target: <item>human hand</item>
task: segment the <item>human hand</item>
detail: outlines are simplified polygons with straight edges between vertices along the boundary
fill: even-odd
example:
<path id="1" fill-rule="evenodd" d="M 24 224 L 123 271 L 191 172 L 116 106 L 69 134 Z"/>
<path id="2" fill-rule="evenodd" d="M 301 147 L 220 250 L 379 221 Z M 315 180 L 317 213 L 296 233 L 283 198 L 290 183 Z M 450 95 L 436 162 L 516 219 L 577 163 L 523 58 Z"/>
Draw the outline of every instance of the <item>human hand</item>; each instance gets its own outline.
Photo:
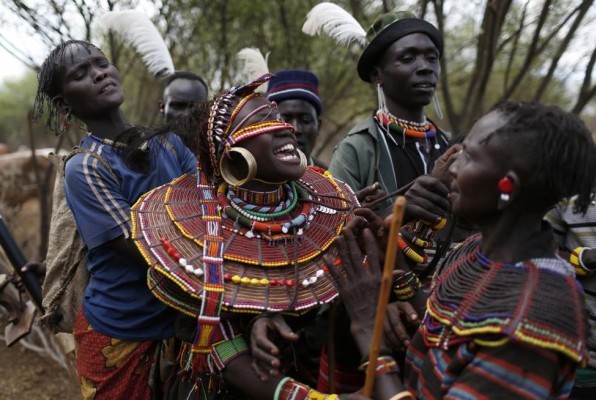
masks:
<path id="1" fill-rule="evenodd" d="M 368 351 L 372 333 L 376 310 L 377 299 L 381 281 L 381 270 L 375 237 L 369 228 L 365 228 L 359 238 L 363 244 L 364 252 L 361 251 L 355 236 L 349 229 L 343 228 L 341 234 L 336 239 L 336 246 L 341 262 L 342 273 L 339 268 L 335 266 L 332 259 L 328 256 L 324 256 L 324 261 L 338 288 L 341 297 L 351 322 L 351 330 L 355 340 L 362 354 Z M 364 253 L 367 256 L 367 265 L 364 265 Z"/>
<path id="2" fill-rule="evenodd" d="M 459 155 L 462 149 L 462 145 L 458 143 L 454 145 L 447 149 L 445 153 L 440 156 L 435 162 L 433 169 L 430 175 L 438 179 L 447 187 L 450 187 L 453 176 L 449 171 L 450 167 Z"/>
<path id="3" fill-rule="evenodd" d="M 450 203 L 448 199 L 449 189 L 437 178 L 430 175 L 422 175 L 415 180 L 413 185 L 408 190 L 405 195 L 407 201 L 405 210 L 404 221 L 419 220 L 425 221 L 431 223 L 439 223 L 446 215 L 450 209 Z"/>
<path id="4" fill-rule="evenodd" d="M 33 273 L 40 283 L 43 283 L 45 277 L 46 271 L 46 267 L 45 262 L 32 261 L 25 264 L 20 270 L 21 274 L 25 274 L 29 272 Z M 20 276 L 13 272 L 11 275 L 11 281 L 16 288 L 21 292 L 24 293 L 26 289 L 24 282 Z"/>
<path id="5" fill-rule="evenodd" d="M 380 185 L 377 181 L 374 184 L 363 189 L 355 193 L 356 196 L 362 207 L 368 207 L 368 204 L 372 203 L 378 199 L 386 195 L 386 192 L 380 189 Z"/>
<path id="6" fill-rule="evenodd" d="M 408 302 L 397 301 L 387 305 L 387 313 L 384 328 L 384 333 L 387 344 L 393 351 L 404 351 L 410 343 L 411 336 L 408 333 L 408 328 L 418 327 L 420 323 L 420 320 L 417 313 L 412 305 Z"/>
<path id="7" fill-rule="evenodd" d="M 255 318 L 251 327 L 250 336 L 251 351 L 253 358 L 252 365 L 253 369 L 257 374 L 261 380 L 265 381 L 271 376 L 276 376 L 280 374 L 281 361 L 279 357 L 281 352 L 277 345 L 272 341 L 276 338 L 280 338 L 290 342 L 294 342 L 298 340 L 299 336 L 292 330 L 281 315 L 277 314 L 264 314 Z"/>

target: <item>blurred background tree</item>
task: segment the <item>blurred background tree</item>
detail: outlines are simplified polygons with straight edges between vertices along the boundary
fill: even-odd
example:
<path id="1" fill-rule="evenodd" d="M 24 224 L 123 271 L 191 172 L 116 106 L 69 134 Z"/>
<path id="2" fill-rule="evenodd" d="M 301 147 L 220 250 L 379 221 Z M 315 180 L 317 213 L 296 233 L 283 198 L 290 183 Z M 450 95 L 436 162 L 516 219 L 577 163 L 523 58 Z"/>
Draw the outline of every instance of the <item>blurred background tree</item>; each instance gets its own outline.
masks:
<path id="1" fill-rule="evenodd" d="M 309 0 L 7 0 L 3 6 L 8 21 L 43 42 L 48 51 L 58 43 L 71 38 L 91 40 L 103 49 L 120 70 L 126 97 L 124 110 L 131 123 L 150 125 L 160 124 L 156 106 L 162 92 L 161 82 L 149 74 L 139 58 L 113 36 L 99 38 L 94 35 L 94 23 L 102 13 L 108 10 L 139 8 L 147 12 L 163 35 L 172 55 L 176 68 L 190 70 L 206 78 L 212 94 L 243 80 L 235 55 L 243 47 L 255 47 L 268 54 L 269 70 L 300 68 L 313 70 L 320 78 L 320 90 L 324 103 L 322 135 L 315 153 L 325 160 L 330 158 L 333 147 L 352 125 L 375 107 L 376 99 L 373 88 L 358 79 L 355 67 L 360 51 L 356 48 L 341 47 L 327 37 L 308 37 L 300 31 L 307 12 L 320 1 Z M 592 79 L 596 57 L 594 30 L 596 14 L 592 0 L 536 0 L 530 1 L 490 0 L 459 2 L 453 0 L 415 1 L 383 0 L 338 0 L 333 2 L 348 10 L 366 30 L 376 16 L 385 11 L 407 9 L 432 22 L 443 32 L 446 42 L 439 93 L 445 118 L 438 120 L 431 106 L 426 111 L 440 126 L 456 135 L 464 134 L 479 116 L 499 101 L 506 99 L 536 100 L 559 105 L 584 117 L 590 125 L 594 124 L 596 86 Z M 13 82 L 5 82 L 0 89 L 0 140 L 14 144 L 25 138 L 27 109 L 31 106 L 36 85 L 32 74 Z M 31 55 L 22 52 L 0 33 L 0 45 L 34 69 L 38 66 Z M 57 140 L 51 135 L 40 135 L 44 129 L 41 125 L 34 128 L 38 144 L 48 146 Z M 77 142 L 74 138 L 63 142 L 69 145 Z"/>

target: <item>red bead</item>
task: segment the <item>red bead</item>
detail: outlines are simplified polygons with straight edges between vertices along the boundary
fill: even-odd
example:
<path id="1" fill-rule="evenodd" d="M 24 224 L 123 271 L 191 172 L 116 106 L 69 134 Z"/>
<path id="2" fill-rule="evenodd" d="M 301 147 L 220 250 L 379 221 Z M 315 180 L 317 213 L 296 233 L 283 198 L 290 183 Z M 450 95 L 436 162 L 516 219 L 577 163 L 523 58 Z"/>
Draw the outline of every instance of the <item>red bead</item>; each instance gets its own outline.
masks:
<path id="1" fill-rule="evenodd" d="M 278 283 L 278 281 L 276 280 L 271 279 L 270 281 L 269 279 L 269 284 L 272 286 L 276 286 Z"/>
<path id="2" fill-rule="evenodd" d="M 228 281 L 231 280 L 232 277 L 231 274 L 227 273 L 224 274 L 224 279 Z"/>
<path id="3" fill-rule="evenodd" d="M 294 281 L 295 280 L 292 279 L 288 280 L 285 282 L 286 286 L 290 287 L 294 286 Z"/>
<path id="4" fill-rule="evenodd" d="M 335 259 L 333 263 L 334 265 L 334 266 L 338 267 L 341 266 L 342 263 L 340 258 L 339 257 Z"/>
<path id="5" fill-rule="evenodd" d="M 513 181 L 508 177 L 504 177 L 499 181 L 498 186 L 499 190 L 504 193 L 510 193 L 513 189 Z"/>
<path id="6" fill-rule="evenodd" d="M 167 249 L 167 254 L 173 258 L 174 258 L 175 254 L 176 254 L 176 250 L 175 249 L 170 247 L 170 248 Z"/>

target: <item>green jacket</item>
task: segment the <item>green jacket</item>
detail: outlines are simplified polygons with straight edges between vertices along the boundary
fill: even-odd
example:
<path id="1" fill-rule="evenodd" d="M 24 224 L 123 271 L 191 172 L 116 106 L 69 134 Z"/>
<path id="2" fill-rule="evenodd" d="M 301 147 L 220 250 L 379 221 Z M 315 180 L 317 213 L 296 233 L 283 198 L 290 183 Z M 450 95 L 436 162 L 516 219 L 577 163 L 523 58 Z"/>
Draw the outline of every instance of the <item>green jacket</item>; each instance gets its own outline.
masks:
<path id="1" fill-rule="evenodd" d="M 334 151 L 329 170 L 333 176 L 349 185 L 355 193 L 376 182 L 379 182 L 382 190 L 389 193 L 398 189 L 396 176 L 386 136 L 380 133 L 374 118 L 371 114 L 367 119 L 363 120 L 350 130 L 344 138 L 339 142 Z M 383 216 L 389 213 L 394 199 L 390 199 L 374 207 L 374 211 Z M 437 140 L 442 146 L 440 153 L 444 152 L 448 145 L 448 139 L 442 131 L 438 130 Z"/>
<path id="2" fill-rule="evenodd" d="M 382 190 L 388 193 L 397 190 L 396 178 L 387 144 L 384 136 L 379 134 L 375 121 L 372 115 L 351 129 L 335 148 L 329 168 L 331 174 L 351 187 L 354 192 L 361 190 L 378 181 Z M 380 212 L 391 207 L 393 200 L 390 199 L 375 207 L 375 211 Z"/>

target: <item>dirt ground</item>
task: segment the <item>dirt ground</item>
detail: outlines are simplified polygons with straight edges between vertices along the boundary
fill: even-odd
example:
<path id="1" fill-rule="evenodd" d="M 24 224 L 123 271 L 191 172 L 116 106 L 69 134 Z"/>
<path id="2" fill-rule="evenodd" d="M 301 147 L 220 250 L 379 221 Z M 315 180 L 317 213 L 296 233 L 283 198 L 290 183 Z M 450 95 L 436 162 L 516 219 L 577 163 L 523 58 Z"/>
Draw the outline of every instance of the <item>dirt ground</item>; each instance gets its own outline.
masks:
<path id="1" fill-rule="evenodd" d="M 43 358 L 36 353 L 26 349 L 17 343 L 8 349 L 3 341 L 0 344 L 0 400 L 23 400 L 27 399 L 44 400 L 80 400 L 81 396 L 75 376 L 51 359 Z"/>

